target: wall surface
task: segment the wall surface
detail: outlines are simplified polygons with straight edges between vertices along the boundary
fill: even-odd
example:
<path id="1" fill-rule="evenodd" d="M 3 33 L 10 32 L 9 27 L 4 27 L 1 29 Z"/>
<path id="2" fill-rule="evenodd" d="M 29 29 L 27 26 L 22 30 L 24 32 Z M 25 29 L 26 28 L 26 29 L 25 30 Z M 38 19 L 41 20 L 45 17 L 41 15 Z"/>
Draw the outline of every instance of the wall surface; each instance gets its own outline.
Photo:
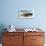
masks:
<path id="1" fill-rule="evenodd" d="M 17 28 L 25 28 L 34 27 L 38 27 L 42 28 L 46 33 L 46 0 L 0 0 L 0 31 L 2 31 L 2 28 L 6 27 L 10 24 L 12 24 Z M 35 11 L 34 12 L 34 18 L 30 19 L 18 19 L 17 17 L 18 13 L 18 9 L 27 9 Z"/>

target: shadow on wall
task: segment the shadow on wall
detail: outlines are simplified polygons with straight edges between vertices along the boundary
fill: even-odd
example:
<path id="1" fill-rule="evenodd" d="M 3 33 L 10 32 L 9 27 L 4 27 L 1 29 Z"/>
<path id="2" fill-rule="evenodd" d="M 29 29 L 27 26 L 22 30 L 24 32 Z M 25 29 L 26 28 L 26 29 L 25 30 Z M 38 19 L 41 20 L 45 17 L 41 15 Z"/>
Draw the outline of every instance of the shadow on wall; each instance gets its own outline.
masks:
<path id="1" fill-rule="evenodd" d="M 0 24 L 0 43 L 2 43 L 2 36 L 4 35 L 1 33 L 7 31 L 3 29 L 6 28 L 4 24 Z"/>

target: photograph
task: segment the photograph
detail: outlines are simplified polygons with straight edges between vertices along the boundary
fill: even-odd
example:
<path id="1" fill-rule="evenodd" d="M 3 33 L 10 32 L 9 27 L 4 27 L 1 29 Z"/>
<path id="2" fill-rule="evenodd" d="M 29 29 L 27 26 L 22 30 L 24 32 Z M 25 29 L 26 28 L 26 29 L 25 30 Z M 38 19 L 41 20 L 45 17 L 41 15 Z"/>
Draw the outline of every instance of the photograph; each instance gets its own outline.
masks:
<path id="1" fill-rule="evenodd" d="M 19 10 L 18 11 L 18 18 L 33 18 L 34 14 L 33 10 L 28 10 L 22 9 L 24 10 L 21 9 Z"/>

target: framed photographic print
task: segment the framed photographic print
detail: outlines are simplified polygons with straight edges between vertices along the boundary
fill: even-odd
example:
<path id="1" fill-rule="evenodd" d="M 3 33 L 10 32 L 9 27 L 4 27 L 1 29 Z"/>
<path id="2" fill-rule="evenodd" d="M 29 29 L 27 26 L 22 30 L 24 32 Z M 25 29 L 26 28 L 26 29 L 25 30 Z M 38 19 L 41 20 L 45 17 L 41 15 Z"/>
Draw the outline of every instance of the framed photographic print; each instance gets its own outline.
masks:
<path id="1" fill-rule="evenodd" d="M 18 18 L 33 18 L 34 14 L 34 11 L 32 10 L 27 10 L 23 9 L 25 10 L 20 9 L 19 11 L 18 9 Z"/>

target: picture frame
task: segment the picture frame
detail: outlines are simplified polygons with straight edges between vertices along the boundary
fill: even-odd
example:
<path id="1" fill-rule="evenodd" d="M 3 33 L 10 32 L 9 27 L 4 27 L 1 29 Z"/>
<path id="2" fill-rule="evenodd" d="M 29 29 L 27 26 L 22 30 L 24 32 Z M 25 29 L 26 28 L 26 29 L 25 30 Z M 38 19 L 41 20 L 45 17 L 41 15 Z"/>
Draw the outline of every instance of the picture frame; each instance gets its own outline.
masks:
<path id="1" fill-rule="evenodd" d="M 34 11 L 32 10 L 20 9 L 18 11 L 18 18 L 33 18 L 34 16 Z"/>

